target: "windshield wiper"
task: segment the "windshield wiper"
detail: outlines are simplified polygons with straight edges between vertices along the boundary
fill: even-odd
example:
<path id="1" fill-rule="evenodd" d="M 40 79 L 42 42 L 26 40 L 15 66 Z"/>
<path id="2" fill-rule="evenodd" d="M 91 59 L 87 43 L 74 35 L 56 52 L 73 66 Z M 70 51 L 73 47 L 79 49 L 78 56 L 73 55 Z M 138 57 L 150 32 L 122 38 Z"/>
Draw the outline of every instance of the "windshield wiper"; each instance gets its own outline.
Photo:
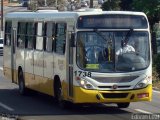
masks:
<path id="1" fill-rule="evenodd" d="M 129 40 L 129 38 L 133 32 L 133 31 L 132 27 L 127 33 L 124 39 L 121 40 L 121 45 L 122 49 L 126 44 L 127 46 L 127 44 Z"/>
<path id="2" fill-rule="evenodd" d="M 129 38 L 133 32 L 133 29 L 131 27 L 130 29 L 127 33 L 125 37 L 124 42 L 127 44 L 129 40 Z"/>
<path id="3" fill-rule="evenodd" d="M 106 36 L 103 36 L 101 32 L 100 32 L 96 29 L 94 29 L 94 32 L 98 34 L 103 40 L 108 41 L 105 37 Z"/>

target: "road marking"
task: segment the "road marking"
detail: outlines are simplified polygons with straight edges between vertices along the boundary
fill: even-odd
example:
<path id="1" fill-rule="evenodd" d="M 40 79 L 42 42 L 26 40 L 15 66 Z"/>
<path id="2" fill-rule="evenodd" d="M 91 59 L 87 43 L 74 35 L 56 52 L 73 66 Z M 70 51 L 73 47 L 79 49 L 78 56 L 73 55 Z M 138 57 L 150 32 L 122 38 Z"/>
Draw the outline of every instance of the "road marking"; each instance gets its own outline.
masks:
<path id="1" fill-rule="evenodd" d="M 11 111 L 15 110 L 6 105 L 0 102 L 0 106 L 10 111 Z"/>
<path id="2" fill-rule="evenodd" d="M 0 67 L 0 71 L 1 69 L 3 72 L 3 67 Z"/>
<path id="3" fill-rule="evenodd" d="M 153 113 L 146 111 L 139 109 L 135 109 L 136 111 L 147 114 L 153 114 Z"/>

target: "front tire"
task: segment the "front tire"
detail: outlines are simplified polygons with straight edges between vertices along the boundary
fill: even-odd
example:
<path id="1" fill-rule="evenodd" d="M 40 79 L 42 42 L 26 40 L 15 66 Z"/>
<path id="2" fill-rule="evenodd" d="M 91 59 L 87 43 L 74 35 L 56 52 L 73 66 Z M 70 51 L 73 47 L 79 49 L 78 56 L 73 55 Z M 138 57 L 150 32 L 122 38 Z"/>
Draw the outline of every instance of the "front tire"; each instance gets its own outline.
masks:
<path id="1" fill-rule="evenodd" d="M 70 102 L 63 100 L 62 93 L 62 87 L 60 82 L 58 79 L 57 83 L 56 81 L 54 87 L 55 93 L 55 97 L 56 101 L 59 105 L 61 108 L 69 108 L 70 104 Z"/>
<path id="2" fill-rule="evenodd" d="M 127 102 L 125 103 L 117 103 L 119 109 L 120 108 L 128 108 L 130 104 L 131 103 Z"/>

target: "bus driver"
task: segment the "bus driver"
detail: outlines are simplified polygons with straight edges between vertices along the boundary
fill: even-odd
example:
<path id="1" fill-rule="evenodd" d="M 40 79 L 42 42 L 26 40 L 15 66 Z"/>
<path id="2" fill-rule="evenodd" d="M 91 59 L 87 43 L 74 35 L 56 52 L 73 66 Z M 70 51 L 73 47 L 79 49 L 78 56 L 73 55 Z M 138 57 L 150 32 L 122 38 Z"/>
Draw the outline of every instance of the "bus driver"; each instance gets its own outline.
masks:
<path id="1" fill-rule="evenodd" d="M 121 42 L 121 48 L 120 49 L 116 51 L 116 55 L 122 55 L 123 53 L 134 52 L 135 52 L 135 50 L 132 46 L 127 44 L 126 42 L 122 41 Z"/>

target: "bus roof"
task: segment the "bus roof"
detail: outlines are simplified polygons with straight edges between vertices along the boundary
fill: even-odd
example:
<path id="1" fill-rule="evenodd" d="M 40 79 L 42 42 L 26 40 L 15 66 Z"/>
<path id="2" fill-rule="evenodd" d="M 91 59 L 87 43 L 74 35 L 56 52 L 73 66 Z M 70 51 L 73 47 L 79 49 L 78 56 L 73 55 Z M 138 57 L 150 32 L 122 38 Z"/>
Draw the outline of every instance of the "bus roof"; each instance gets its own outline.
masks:
<path id="1" fill-rule="evenodd" d="M 64 12 L 60 11 L 61 12 L 53 11 L 54 10 L 51 11 L 47 10 L 47 12 L 42 11 L 41 13 L 41 11 L 33 12 L 12 12 L 5 15 L 5 19 L 8 20 L 18 19 L 19 20 L 34 20 L 36 17 L 37 21 L 39 19 L 50 20 L 55 19 L 53 20 L 58 19 L 66 19 L 73 18 L 71 19 L 75 18 L 75 19 L 79 17 L 79 16 L 88 15 L 93 15 L 110 14 L 116 14 L 137 15 L 141 15 L 146 17 L 146 16 L 143 12 L 139 12 L 125 11 L 104 11 L 97 9 L 96 10 L 92 9 L 87 9 L 89 10 L 85 10 L 73 11 L 74 12 L 68 11 L 62 11 Z"/>

